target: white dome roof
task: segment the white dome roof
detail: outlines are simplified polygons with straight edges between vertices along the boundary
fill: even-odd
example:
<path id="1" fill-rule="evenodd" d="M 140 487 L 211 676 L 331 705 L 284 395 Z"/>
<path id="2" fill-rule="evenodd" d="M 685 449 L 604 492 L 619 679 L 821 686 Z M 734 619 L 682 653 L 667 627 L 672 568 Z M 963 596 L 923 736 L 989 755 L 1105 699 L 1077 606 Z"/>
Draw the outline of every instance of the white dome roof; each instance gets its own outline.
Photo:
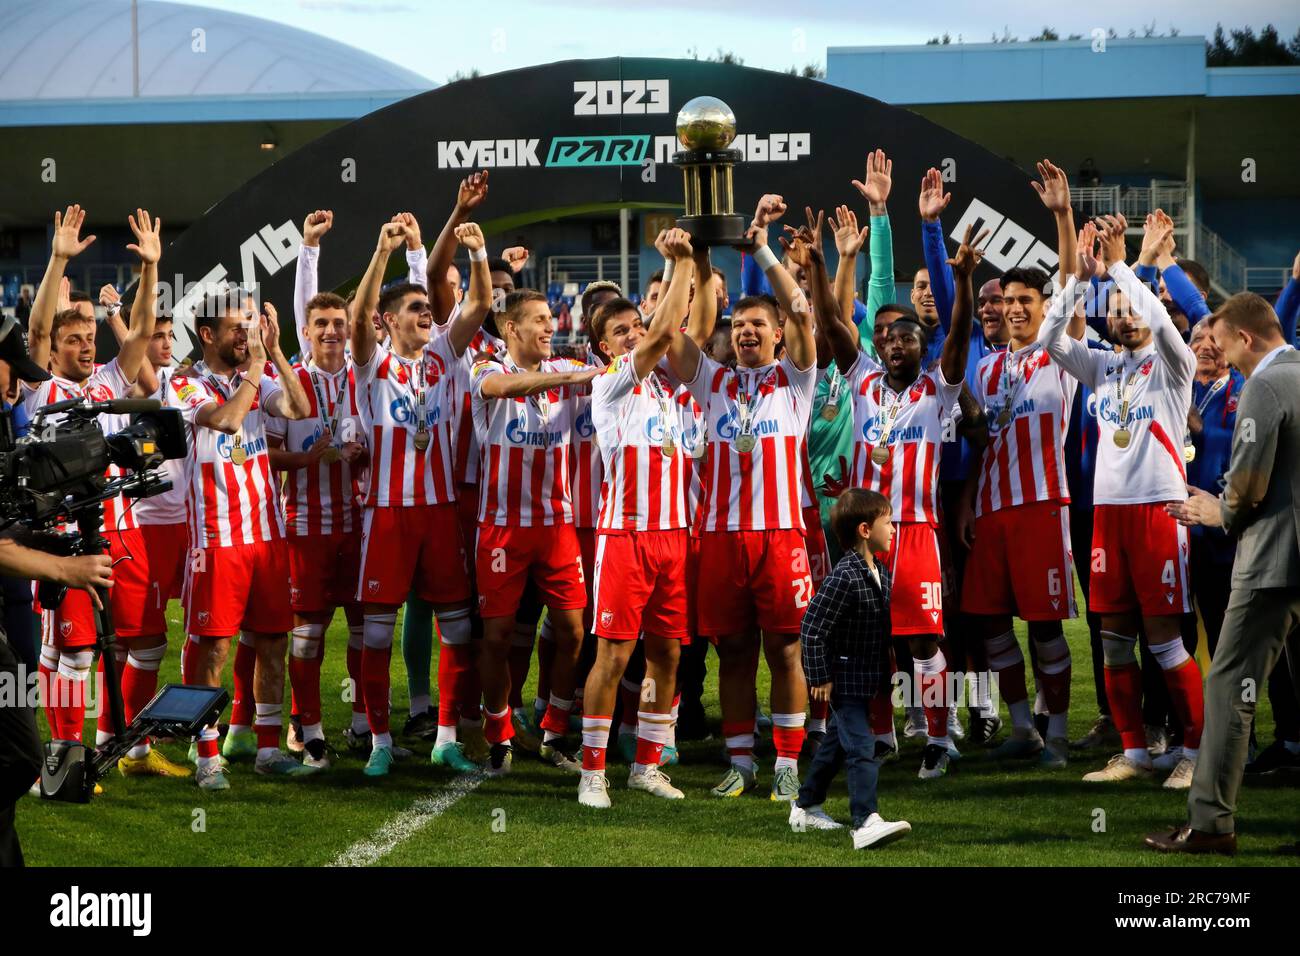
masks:
<path id="1" fill-rule="evenodd" d="M 195 6 L 141 0 L 138 6 L 140 96 L 234 96 L 252 94 L 318 94 L 426 90 L 437 85 L 426 78 L 357 49 L 301 30 L 253 17 Z M 0 100 L 65 99 L 132 97 L 131 0 L 2 0 L 4 27 L 0 31 Z M 205 52 L 194 52 L 194 30 L 202 28 Z"/>

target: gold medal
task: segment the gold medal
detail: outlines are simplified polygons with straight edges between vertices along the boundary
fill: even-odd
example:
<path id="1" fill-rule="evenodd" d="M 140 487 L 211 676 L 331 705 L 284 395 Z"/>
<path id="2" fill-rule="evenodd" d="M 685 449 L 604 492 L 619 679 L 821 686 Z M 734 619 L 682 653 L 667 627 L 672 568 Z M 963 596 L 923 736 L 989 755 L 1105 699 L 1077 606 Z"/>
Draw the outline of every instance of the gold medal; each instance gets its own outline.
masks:
<path id="1" fill-rule="evenodd" d="M 244 448 L 237 442 L 231 450 L 230 455 L 230 459 L 231 463 L 237 466 L 241 466 L 247 461 L 247 454 Z"/>
<path id="2" fill-rule="evenodd" d="M 333 464 L 339 461 L 341 457 L 339 449 L 333 446 L 327 447 L 322 456 L 322 461 L 327 464 Z"/>
<path id="3" fill-rule="evenodd" d="M 754 435 L 745 433 L 740 435 L 735 439 L 734 444 L 736 451 L 742 454 L 750 454 L 758 443 Z"/>
<path id="4" fill-rule="evenodd" d="M 883 446 L 875 446 L 870 453 L 871 460 L 878 466 L 883 466 L 889 461 L 890 457 L 889 449 Z"/>
<path id="5" fill-rule="evenodd" d="M 1131 440 L 1131 432 L 1125 428 L 1121 428 L 1114 433 L 1113 438 L 1115 445 L 1122 449 L 1127 448 Z"/>
<path id="6" fill-rule="evenodd" d="M 839 405 L 828 403 L 821 408 L 821 417 L 827 421 L 834 421 L 838 414 Z"/>
<path id="7" fill-rule="evenodd" d="M 997 415 L 997 422 L 1000 427 L 1006 427 L 1012 420 L 1012 410 L 1009 405 L 1003 407 Z"/>
<path id="8" fill-rule="evenodd" d="M 660 446 L 661 454 L 667 458 L 672 458 L 676 452 L 676 445 L 670 436 L 665 436 Z"/>
<path id="9" fill-rule="evenodd" d="M 421 430 L 416 432 L 413 439 L 416 449 L 422 452 L 426 450 L 430 444 L 431 438 L 430 434 L 426 430 Z"/>
<path id="10" fill-rule="evenodd" d="M 1196 454 L 1196 447 L 1192 444 L 1189 443 L 1184 445 L 1183 450 L 1183 456 L 1186 463 L 1191 463 L 1195 460 Z"/>

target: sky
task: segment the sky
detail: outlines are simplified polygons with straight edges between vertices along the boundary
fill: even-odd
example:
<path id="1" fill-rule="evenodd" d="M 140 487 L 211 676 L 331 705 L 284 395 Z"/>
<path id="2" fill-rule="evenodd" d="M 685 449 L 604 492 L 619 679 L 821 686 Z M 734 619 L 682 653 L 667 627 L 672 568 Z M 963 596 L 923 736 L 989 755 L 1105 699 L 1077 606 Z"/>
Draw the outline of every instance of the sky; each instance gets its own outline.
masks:
<path id="1" fill-rule="evenodd" d="M 692 0 L 656 0 L 652 4 L 622 0 L 497 0 L 487 3 L 458 0 L 172 0 L 270 19 L 347 43 L 439 82 L 476 68 L 484 74 L 566 59 L 614 56 L 685 57 L 693 47 L 702 59 L 720 48 L 737 54 L 746 65 L 777 70 L 814 63 L 824 67 L 826 46 L 916 45 L 945 32 L 969 42 L 988 42 L 994 33 L 1028 38 L 1049 25 L 1063 37 L 1074 32 L 1088 37 L 1095 28 L 1113 28 L 1121 37 L 1152 23 L 1160 34 L 1175 26 L 1182 35 L 1212 34 L 1216 23 L 1229 27 L 1275 25 L 1286 40 L 1300 28 L 1300 5 L 1293 0 L 1248 0 L 1228 5 L 1219 0 L 1179 0 L 1178 4 L 1139 5 L 1127 0 L 1099 0 L 1068 8 L 1026 0 L 973 3 L 968 0 L 936 0 L 903 4 L 893 0 L 752 0 L 703 3 Z"/>

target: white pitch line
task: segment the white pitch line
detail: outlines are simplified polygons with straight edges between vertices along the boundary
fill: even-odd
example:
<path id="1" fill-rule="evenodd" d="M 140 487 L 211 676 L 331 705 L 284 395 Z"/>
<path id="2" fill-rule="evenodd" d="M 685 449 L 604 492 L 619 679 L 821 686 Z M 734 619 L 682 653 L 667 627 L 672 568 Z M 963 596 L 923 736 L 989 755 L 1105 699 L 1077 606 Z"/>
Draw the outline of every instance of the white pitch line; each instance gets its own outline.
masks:
<path id="1" fill-rule="evenodd" d="M 374 863 L 427 826 L 461 799 L 481 785 L 487 778 L 485 773 L 475 773 L 458 778 L 438 794 L 419 799 L 403 812 L 385 822 L 370 838 L 353 844 L 332 861 L 329 866 L 340 867 L 367 866 Z"/>

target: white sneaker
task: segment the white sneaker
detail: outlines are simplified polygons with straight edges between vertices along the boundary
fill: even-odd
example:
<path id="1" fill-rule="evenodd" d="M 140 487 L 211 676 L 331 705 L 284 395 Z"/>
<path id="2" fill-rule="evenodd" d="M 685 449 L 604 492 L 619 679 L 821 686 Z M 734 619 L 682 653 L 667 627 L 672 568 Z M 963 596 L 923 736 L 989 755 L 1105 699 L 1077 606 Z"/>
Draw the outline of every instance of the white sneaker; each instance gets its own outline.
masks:
<path id="1" fill-rule="evenodd" d="M 789 822 L 793 832 L 802 832 L 813 829 L 818 830 L 825 830 L 842 829 L 843 825 L 837 822 L 824 812 L 821 805 L 807 808 L 802 808 L 792 801 Z"/>
<path id="2" fill-rule="evenodd" d="M 603 771 L 589 771 L 583 770 L 578 789 L 578 801 L 580 805 L 602 809 L 607 809 L 611 807 L 611 803 L 608 793 L 608 781 Z"/>
<path id="3" fill-rule="evenodd" d="M 629 773 L 628 788 L 632 790 L 641 790 L 655 796 L 672 800 L 684 799 L 684 793 L 671 785 L 670 778 L 656 766 L 648 766 L 644 771 Z"/>
<path id="4" fill-rule="evenodd" d="M 1117 754 L 1111 758 L 1103 769 L 1085 774 L 1081 779 L 1086 782 L 1116 782 L 1134 779 L 1145 779 L 1151 777 L 1152 771 L 1150 764 L 1142 764 L 1135 761 L 1123 754 Z"/>
<path id="5" fill-rule="evenodd" d="M 905 738 L 924 737 L 928 735 L 928 729 L 924 709 L 918 708 L 907 708 L 903 734 Z"/>
<path id="6" fill-rule="evenodd" d="M 872 813 L 862 826 L 850 831 L 854 849 L 861 849 L 882 846 L 900 839 L 912 831 L 909 823 L 904 821 L 888 822 L 883 820 L 878 813 Z"/>
<path id="7" fill-rule="evenodd" d="M 1196 763 L 1195 759 L 1183 756 L 1178 762 L 1171 773 L 1162 784 L 1163 788 L 1177 790 L 1185 790 L 1190 788 L 1194 774 Z"/>
<path id="8" fill-rule="evenodd" d="M 1158 771 L 1173 771 L 1183 759 L 1183 748 L 1179 746 L 1170 748 L 1158 756 L 1154 756 L 1151 762 L 1152 769 Z"/>
<path id="9" fill-rule="evenodd" d="M 949 737 L 956 741 L 964 740 L 965 736 L 965 732 L 960 720 L 956 707 L 950 707 L 949 712 L 947 728 Z"/>

